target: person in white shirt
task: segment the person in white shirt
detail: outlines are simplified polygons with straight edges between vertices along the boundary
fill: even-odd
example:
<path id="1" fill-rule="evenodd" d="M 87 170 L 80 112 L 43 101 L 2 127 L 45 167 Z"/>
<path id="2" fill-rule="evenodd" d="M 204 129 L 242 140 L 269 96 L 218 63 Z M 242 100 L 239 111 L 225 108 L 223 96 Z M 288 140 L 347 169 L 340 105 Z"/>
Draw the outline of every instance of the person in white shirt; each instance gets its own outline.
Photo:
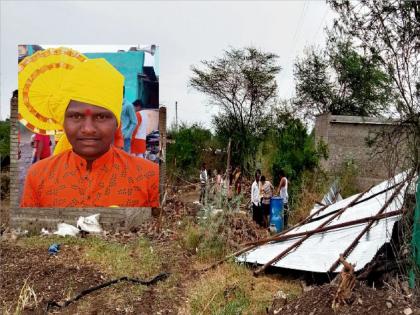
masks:
<path id="1" fill-rule="evenodd" d="M 285 175 L 285 173 L 282 169 L 279 171 L 280 181 L 278 189 L 278 195 L 283 199 L 284 227 L 285 228 L 287 228 L 289 215 L 290 213 L 288 203 L 288 181 Z"/>
<path id="2" fill-rule="evenodd" d="M 207 174 L 206 165 L 205 163 L 202 163 L 202 166 L 200 172 L 200 197 L 199 202 L 203 204 L 205 203 L 206 191 L 208 178 Z"/>
<path id="3" fill-rule="evenodd" d="M 273 198 L 274 189 L 273 185 L 267 180 L 266 180 L 264 174 L 260 179 L 261 184 L 260 185 L 260 195 L 262 196 L 261 201 L 261 205 L 263 217 L 263 226 L 264 228 L 268 228 L 269 224 L 270 208 L 270 203 L 272 196 Z"/>
<path id="4" fill-rule="evenodd" d="M 255 180 L 252 185 L 251 188 L 251 194 L 252 212 L 252 216 L 254 221 L 261 226 L 262 226 L 262 211 L 260 203 L 261 199 L 260 194 L 260 186 L 259 188 L 260 183 L 261 171 L 257 168 L 255 175 Z"/>

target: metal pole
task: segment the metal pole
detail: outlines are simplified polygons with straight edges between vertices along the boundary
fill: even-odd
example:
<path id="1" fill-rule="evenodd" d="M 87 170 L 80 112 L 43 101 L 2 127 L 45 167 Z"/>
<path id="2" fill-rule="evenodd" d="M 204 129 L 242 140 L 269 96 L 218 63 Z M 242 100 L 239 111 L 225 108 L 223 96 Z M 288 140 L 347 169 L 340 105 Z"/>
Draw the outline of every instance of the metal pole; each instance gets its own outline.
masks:
<path id="1" fill-rule="evenodd" d="M 229 168 L 231 159 L 231 138 L 229 138 L 227 150 L 227 162 L 226 175 L 228 175 Z M 230 186 L 230 181 L 229 184 Z"/>
<path id="2" fill-rule="evenodd" d="M 178 108 L 177 104 L 177 100 L 175 103 L 175 122 L 176 130 L 178 130 L 178 115 L 177 106 Z"/>

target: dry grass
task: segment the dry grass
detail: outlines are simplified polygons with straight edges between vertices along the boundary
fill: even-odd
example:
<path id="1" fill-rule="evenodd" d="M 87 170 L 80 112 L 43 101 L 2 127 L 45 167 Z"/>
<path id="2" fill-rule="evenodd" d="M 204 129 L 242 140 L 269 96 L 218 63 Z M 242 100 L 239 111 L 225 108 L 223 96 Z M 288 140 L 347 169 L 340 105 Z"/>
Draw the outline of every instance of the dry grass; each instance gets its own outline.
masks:
<path id="1" fill-rule="evenodd" d="M 17 303 L 14 311 L 12 312 L 10 308 L 4 308 L 3 311 L 4 311 L 6 315 L 12 315 L 10 314 L 17 315 L 22 314 L 22 313 L 25 309 L 30 308 L 35 309 L 38 305 L 38 301 L 37 296 L 35 292 L 28 282 L 28 279 L 26 279 L 21 289 L 19 294 Z"/>
<path id="2" fill-rule="evenodd" d="M 53 243 L 58 243 L 62 245 L 72 245 L 80 247 L 84 258 L 88 263 L 92 263 L 100 267 L 102 271 L 114 277 L 126 276 L 143 278 L 153 276 L 161 271 L 161 260 L 158 253 L 154 250 L 151 244 L 148 240 L 141 238 L 135 240 L 127 244 L 121 244 L 116 242 L 104 240 L 98 237 L 93 236 L 85 239 L 76 237 L 64 237 L 54 236 L 46 237 L 34 236 L 36 237 L 25 238 L 21 241 L 23 245 L 33 247 L 41 247 L 46 248 Z"/>
<path id="3" fill-rule="evenodd" d="M 271 305 L 274 294 L 280 290 L 289 295 L 290 300 L 297 297 L 301 294 L 301 289 L 299 283 L 286 280 L 273 279 L 267 276 L 262 276 L 257 278 L 252 275 L 252 271 L 243 266 L 232 263 L 226 263 L 213 270 L 207 272 L 189 286 L 188 297 L 188 304 L 184 312 L 188 314 L 266 314 L 266 308 Z"/>
<path id="4" fill-rule="evenodd" d="M 314 192 L 304 187 L 299 194 L 298 200 L 292 210 L 290 216 L 289 221 L 289 225 L 293 225 L 301 221 L 309 216 L 311 210 L 316 202 L 322 199 L 323 194 L 319 192 Z"/>
<path id="5" fill-rule="evenodd" d="M 322 200 L 323 196 L 328 190 L 329 185 L 329 181 L 327 175 L 323 171 L 318 169 L 313 172 L 305 172 L 302 176 L 302 180 L 296 197 L 294 198 L 295 202 L 291 206 L 291 211 L 289 221 L 289 225 L 293 225 L 299 222 L 304 219 L 309 215 L 311 210 L 316 202 Z"/>

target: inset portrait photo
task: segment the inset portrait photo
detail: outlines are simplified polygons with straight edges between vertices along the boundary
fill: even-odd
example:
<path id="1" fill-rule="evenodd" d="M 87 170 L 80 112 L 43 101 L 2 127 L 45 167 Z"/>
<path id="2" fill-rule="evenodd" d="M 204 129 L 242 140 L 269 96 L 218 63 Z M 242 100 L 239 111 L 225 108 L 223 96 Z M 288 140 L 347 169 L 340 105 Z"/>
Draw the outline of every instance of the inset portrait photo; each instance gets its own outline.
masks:
<path id="1" fill-rule="evenodd" d="M 75 208 L 88 207 L 159 207 L 159 166 L 160 154 L 159 115 L 159 48 L 155 45 L 98 46 L 80 45 L 19 45 L 18 87 L 19 153 L 19 195 L 21 207 Z"/>

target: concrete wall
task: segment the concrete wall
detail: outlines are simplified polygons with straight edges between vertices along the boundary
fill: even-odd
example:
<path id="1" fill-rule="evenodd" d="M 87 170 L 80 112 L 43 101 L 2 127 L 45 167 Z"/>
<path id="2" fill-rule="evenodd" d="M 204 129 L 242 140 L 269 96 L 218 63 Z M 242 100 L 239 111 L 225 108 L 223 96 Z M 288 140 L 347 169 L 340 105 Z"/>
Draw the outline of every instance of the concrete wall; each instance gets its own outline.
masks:
<path id="1" fill-rule="evenodd" d="M 337 116 L 329 114 L 317 115 L 315 126 L 315 138 L 317 142 L 322 139 L 328 146 L 329 158 L 321 162 L 322 166 L 331 173 L 337 172 L 346 161 L 354 161 L 358 169 L 358 175 L 355 179 L 355 183 L 361 191 L 372 185 L 376 184 L 392 176 L 391 168 L 390 162 L 394 160 L 391 156 L 393 153 L 385 148 L 384 152 L 380 154 L 375 153 L 374 149 L 369 147 L 366 142 L 367 138 L 372 137 L 375 133 L 383 131 L 390 131 L 395 127 L 395 123 L 391 121 L 368 117 L 344 116 Z"/>

